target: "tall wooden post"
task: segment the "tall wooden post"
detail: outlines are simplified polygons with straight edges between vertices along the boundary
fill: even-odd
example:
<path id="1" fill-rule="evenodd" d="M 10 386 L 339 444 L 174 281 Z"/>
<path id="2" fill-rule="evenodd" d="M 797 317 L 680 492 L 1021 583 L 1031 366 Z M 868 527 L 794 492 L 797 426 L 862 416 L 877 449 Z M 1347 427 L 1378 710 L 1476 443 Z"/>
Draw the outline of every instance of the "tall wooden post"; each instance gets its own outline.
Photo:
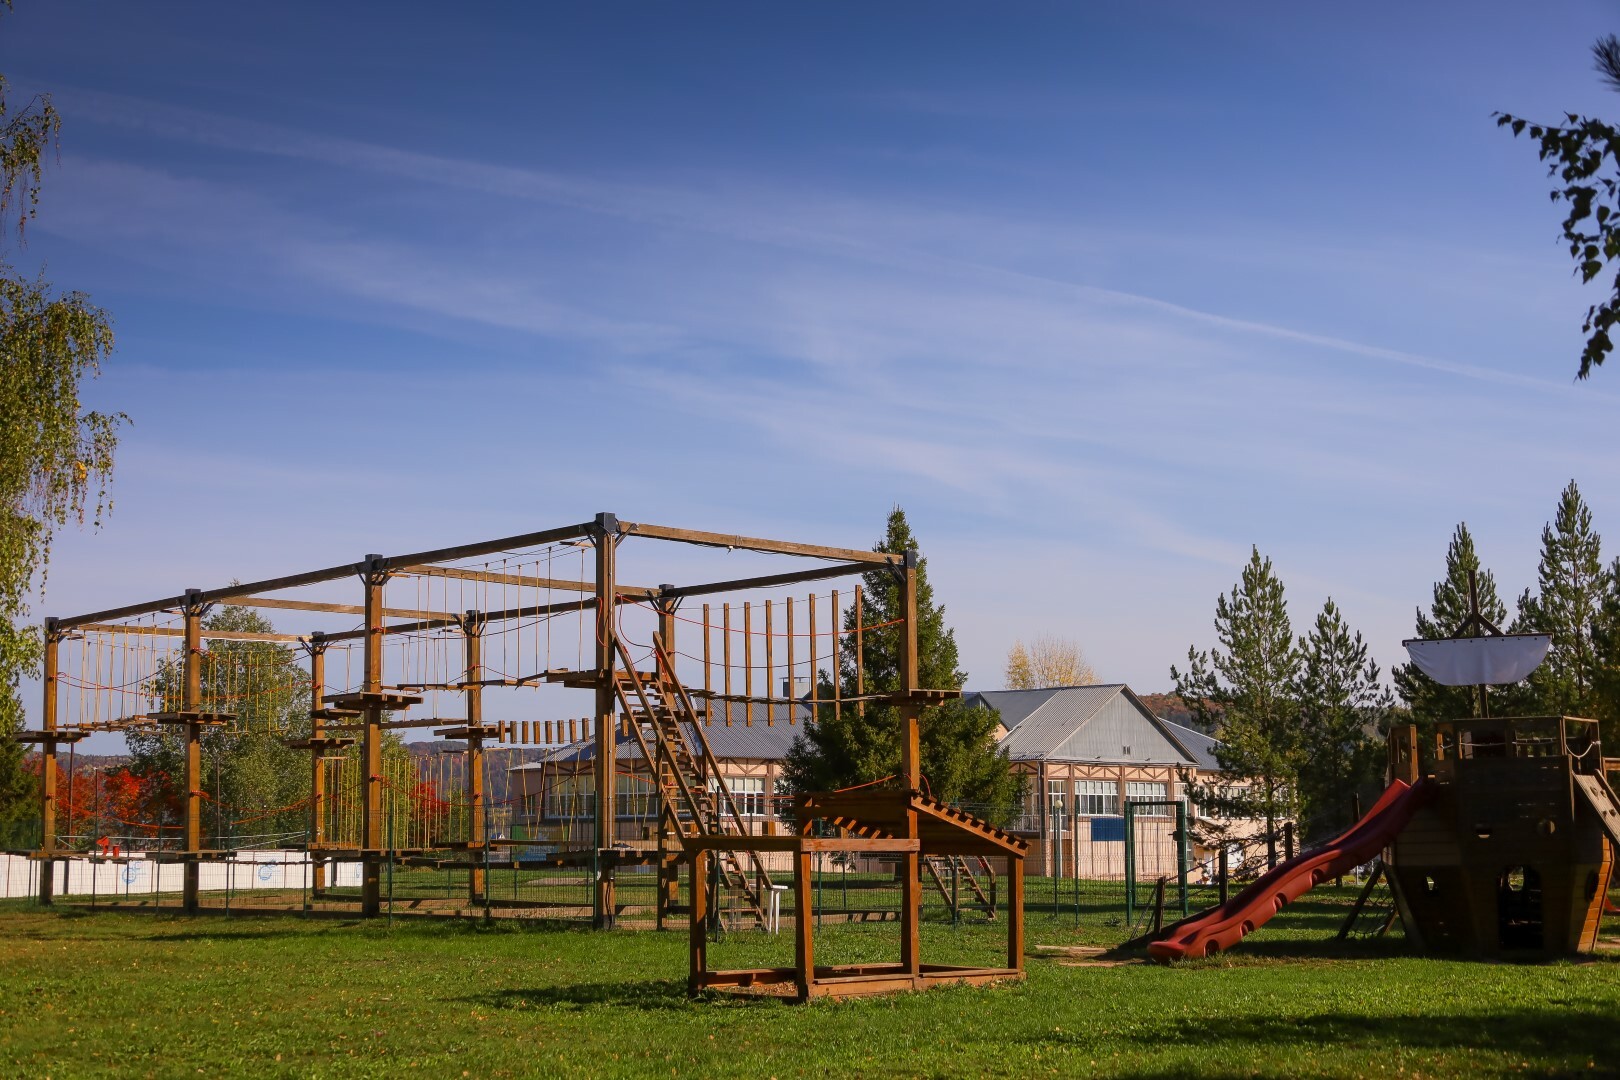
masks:
<path id="1" fill-rule="evenodd" d="M 382 717 L 384 709 L 381 699 L 384 632 L 383 613 L 385 585 L 388 575 L 380 555 L 372 554 L 358 568 L 364 584 L 364 611 L 365 627 L 363 673 L 363 726 L 362 759 L 363 788 L 361 853 L 362 857 L 362 916 L 373 917 L 381 913 L 381 861 L 384 844 L 383 823 Z"/>
<path id="2" fill-rule="evenodd" d="M 1009 874 L 1008 905 L 1008 934 L 1007 967 L 1016 970 L 1023 971 L 1025 950 L 1023 913 L 1025 888 L 1023 859 L 1009 856 L 1007 860 Z"/>
<path id="3" fill-rule="evenodd" d="M 604 929 L 613 928 L 616 913 L 615 868 L 612 861 L 616 832 L 616 790 L 615 655 L 616 614 L 615 593 L 615 558 L 619 523 L 613 513 L 599 513 L 593 530 L 596 552 L 595 658 L 596 680 L 595 725 L 595 785 L 594 846 L 598 856 L 593 909 L 593 926 Z"/>
<path id="4" fill-rule="evenodd" d="M 317 850 L 325 847 L 327 817 L 323 741 L 325 737 L 324 695 L 325 691 L 325 656 L 328 645 L 318 633 L 311 636 L 304 646 L 311 660 L 311 731 L 310 735 L 311 787 L 311 822 L 307 848 Z M 324 860 L 311 856 L 311 895 L 314 900 L 323 899 L 326 887 L 326 869 Z"/>
<path id="5" fill-rule="evenodd" d="M 813 856 L 801 849 L 794 854 L 795 926 L 795 959 L 797 995 L 801 1001 L 809 998 L 811 982 L 814 978 L 814 898 L 812 890 Z M 915 926 L 917 913 L 913 909 L 903 919 L 903 924 Z"/>
<path id="6" fill-rule="evenodd" d="M 903 619 L 899 671 L 901 693 L 920 689 L 917 613 L 917 553 L 913 548 L 905 553 L 899 593 L 899 613 Z M 913 979 L 921 979 L 920 923 L 921 893 L 921 856 L 917 850 L 904 853 L 904 862 L 901 964 Z M 908 793 L 917 793 L 921 789 L 919 703 L 913 700 L 901 703 L 898 710 L 901 727 L 901 766 Z M 913 839 L 920 836 L 916 810 L 906 810 L 906 836 Z"/>
<path id="7" fill-rule="evenodd" d="M 656 924 L 658 929 L 663 929 L 667 918 L 679 903 L 679 870 L 682 857 L 675 808 L 665 797 L 665 790 L 660 778 L 664 762 L 664 741 L 658 738 L 654 743 L 659 760 L 649 764 L 652 772 L 653 787 L 660 801 L 657 830 L 657 867 Z M 658 625 L 657 646 L 666 652 L 673 663 L 676 652 L 675 629 L 675 600 L 660 598 L 658 609 Z M 660 590 L 666 593 L 674 586 L 662 585 Z"/>
<path id="8" fill-rule="evenodd" d="M 201 772 L 200 738 L 202 727 L 197 714 L 201 712 L 201 619 L 205 605 L 196 599 L 200 590 L 188 589 L 184 609 L 184 697 L 182 711 L 189 717 L 184 724 L 184 803 L 183 846 L 186 857 L 183 863 L 183 908 L 187 914 L 195 913 L 199 906 L 201 834 L 201 802 L 203 782 Z"/>
<path id="9" fill-rule="evenodd" d="M 465 681 L 466 726 L 468 731 L 466 760 L 469 809 L 469 851 L 471 858 L 469 877 L 469 903 L 479 905 L 485 902 L 487 886 L 485 867 L 487 863 L 483 846 L 487 841 L 487 810 L 484 787 L 482 716 L 481 706 L 483 669 L 481 657 L 481 639 L 486 620 L 481 612 L 474 610 L 465 613 L 462 623 L 464 637 L 466 669 Z"/>
<path id="10" fill-rule="evenodd" d="M 47 618 L 44 625 L 43 676 L 43 707 L 42 726 L 45 739 L 39 744 L 42 757 L 41 782 L 41 855 L 38 899 L 41 905 L 53 904 L 55 860 L 51 858 L 57 847 L 56 803 L 57 791 L 56 744 L 53 737 L 57 730 L 58 712 L 58 691 L 57 674 L 59 663 L 58 651 L 61 635 L 56 618 Z"/>
<path id="11" fill-rule="evenodd" d="M 700 848 L 694 851 L 692 861 L 692 870 L 689 883 L 689 919 L 688 934 L 689 956 L 689 995 L 696 996 L 702 988 L 702 975 L 707 970 L 706 943 L 708 912 L 707 878 L 710 854 L 708 850 Z"/>

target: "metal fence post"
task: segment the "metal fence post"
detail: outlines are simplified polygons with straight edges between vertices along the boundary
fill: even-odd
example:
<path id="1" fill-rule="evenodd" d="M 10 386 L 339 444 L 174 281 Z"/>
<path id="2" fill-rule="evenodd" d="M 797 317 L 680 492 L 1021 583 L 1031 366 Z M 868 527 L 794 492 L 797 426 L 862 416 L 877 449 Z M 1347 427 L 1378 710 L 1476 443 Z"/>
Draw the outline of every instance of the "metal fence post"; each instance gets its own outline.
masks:
<path id="1" fill-rule="evenodd" d="M 1136 805 L 1128 800 L 1124 803 L 1125 877 L 1125 914 L 1127 927 L 1134 926 L 1135 888 L 1135 817 Z"/>
<path id="2" fill-rule="evenodd" d="M 959 865 L 955 858 L 952 858 L 950 863 L 951 871 L 951 896 L 952 924 L 957 926 L 961 924 L 959 887 Z"/>
<path id="3" fill-rule="evenodd" d="M 1189 915 L 1189 894 L 1188 883 L 1190 850 L 1187 806 L 1184 799 L 1176 803 L 1177 815 L 1178 873 L 1181 902 L 1181 914 L 1184 919 Z"/>

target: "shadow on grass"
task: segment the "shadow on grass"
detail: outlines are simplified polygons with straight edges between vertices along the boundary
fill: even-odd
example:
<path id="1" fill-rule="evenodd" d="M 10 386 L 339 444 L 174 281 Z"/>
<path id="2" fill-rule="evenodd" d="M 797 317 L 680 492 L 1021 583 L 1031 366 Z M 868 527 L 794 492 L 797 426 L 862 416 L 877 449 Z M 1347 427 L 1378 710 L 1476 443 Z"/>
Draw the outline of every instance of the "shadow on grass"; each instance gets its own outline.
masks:
<path id="1" fill-rule="evenodd" d="M 690 1008 L 684 980 L 660 979 L 643 981 L 577 983 L 565 986 L 502 990 L 461 998 L 457 1000 L 490 1008 L 515 1009 L 535 1008 L 583 1010 L 600 1006 L 628 1007 L 648 1011 Z"/>
<path id="2" fill-rule="evenodd" d="M 308 937 L 313 928 L 306 924 L 288 926 L 284 928 L 270 929 L 238 930 L 237 924 L 215 923 L 198 925 L 196 929 L 159 934 L 143 935 L 138 940 L 162 943 L 179 943 L 197 941 L 230 941 L 273 940 Z M 328 928 L 340 928 L 360 925 L 356 923 L 327 923 Z"/>
<path id="3" fill-rule="evenodd" d="M 1521 1062 L 1534 1062 L 1534 1071 L 1542 1075 L 1593 1074 L 1587 1065 L 1594 1062 L 1602 1076 L 1620 1053 L 1620 1032 L 1608 1011 L 1587 1006 L 1506 1011 L 1441 1013 L 1427 1016 L 1331 1013 L 1309 1016 L 1248 1016 L 1209 1022 L 1167 1018 L 1148 1032 L 1133 1035 L 1131 1040 L 1157 1048 L 1179 1043 L 1205 1048 L 1209 1065 L 1198 1070 L 1199 1077 L 1218 1078 L 1254 1075 L 1252 1067 L 1223 1067 L 1220 1062 L 1234 1051 L 1263 1052 L 1279 1067 L 1306 1060 L 1326 1046 L 1352 1046 L 1366 1051 L 1369 1069 L 1389 1050 L 1482 1053 L 1511 1058 L 1512 1067 Z M 1081 1037 L 1054 1034 L 1024 1041 L 1039 1046 L 1083 1046 Z M 1167 1069 L 1146 1069 L 1116 1074 L 1139 1078 L 1186 1075 L 1186 1062 Z"/>

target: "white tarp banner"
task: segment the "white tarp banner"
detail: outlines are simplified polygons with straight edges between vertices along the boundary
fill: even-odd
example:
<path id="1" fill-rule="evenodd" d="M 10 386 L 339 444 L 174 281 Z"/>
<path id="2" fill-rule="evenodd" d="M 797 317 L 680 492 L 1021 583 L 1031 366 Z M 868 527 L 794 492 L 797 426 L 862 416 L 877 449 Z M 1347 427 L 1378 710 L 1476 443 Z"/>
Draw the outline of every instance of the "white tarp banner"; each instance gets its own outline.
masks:
<path id="1" fill-rule="evenodd" d="M 1543 660 L 1550 646 L 1550 636 L 1535 634 L 1508 634 L 1508 635 L 1443 639 L 1414 639 L 1403 642 L 1412 660 L 1423 673 L 1436 682 L 1449 686 L 1496 685 L 1517 683 L 1526 678 Z"/>

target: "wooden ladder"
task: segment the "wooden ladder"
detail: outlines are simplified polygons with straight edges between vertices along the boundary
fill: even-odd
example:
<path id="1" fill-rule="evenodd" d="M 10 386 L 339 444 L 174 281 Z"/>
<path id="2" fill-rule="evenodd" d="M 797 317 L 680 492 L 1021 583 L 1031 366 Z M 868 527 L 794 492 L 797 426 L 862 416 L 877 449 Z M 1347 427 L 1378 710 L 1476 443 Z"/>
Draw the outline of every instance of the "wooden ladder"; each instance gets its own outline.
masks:
<path id="1" fill-rule="evenodd" d="M 623 668 L 614 673 L 614 688 L 624 713 L 630 718 L 630 730 L 653 773 L 662 799 L 663 813 L 678 834 L 684 837 L 748 835 L 747 827 L 708 744 L 698 712 L 675 673 L 672 660 L 655 635 L 653 647 L 657 668 L 648 674 L 637 670 L 622 641 L 614 640 Z M 719 849 L 714 853 L 718 876 L 730 894 L 742 898 L 741 906 L 714 909 L 718 918 L 747 919 L 762 927 L 767 921 L 763 896 L 771 881 L 757 852 L 747 852 L 752 875 L 734 850 Z"/>

